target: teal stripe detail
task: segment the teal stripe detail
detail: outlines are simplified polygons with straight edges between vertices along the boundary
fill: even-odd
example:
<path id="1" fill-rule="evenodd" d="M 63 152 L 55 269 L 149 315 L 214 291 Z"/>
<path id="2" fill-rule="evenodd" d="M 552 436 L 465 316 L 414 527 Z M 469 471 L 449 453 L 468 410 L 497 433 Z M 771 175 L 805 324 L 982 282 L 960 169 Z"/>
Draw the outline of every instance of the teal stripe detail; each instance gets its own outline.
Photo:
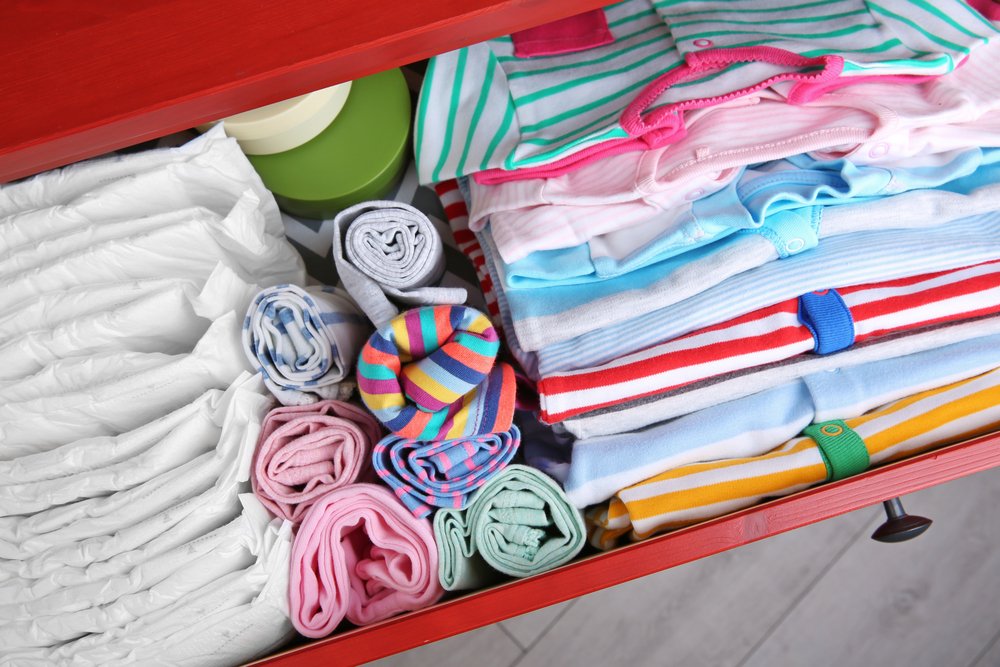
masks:
<path id="1" fill-rule="evenodd" d="M 569 70 L 603 63 L 655 43 L 665 40 L 664 35 L 657 35 L 650 39 L 645 40 L 613 53 L 597 58 L 585 61 L 574 62 L 535 70 L 523 70 L 509 73 L 507 78 L 511 80 L 542 74 Z M 662 30 L 662 25 L 657 25 L 635 34 L 637 35 L 654 30 Z M 673 47 L 668 47 L 658 52 L 662 54 L 668 53 Z"/>
<path id="2" fill-rule="evenodd" d="M 716 31 L 707 31 L 684 36 L 684 41 L 686 42 L 701 38 L 726 35 L 736 35 L 745 34 L 767 36 L 774 38 L 768 41 L 773 43 L 774 39 L 794 39 L 813 40 L 831 37 L 839 37 L 878 27 L 873 24 L 862 24 L 826 32 L 804 33 L 781 33 L 762 31 L 732 30 Z M 732 48 L 727 43 L 724 48 Z"/>
<path id="3" fill-rule="evenodd" d="M 967 2 L 959 1 L 957 4 L 965 11 L 970 14 L 979 22 L 995 34 L 1000 33 L 1000 28 L 991 23 L 990 21 L 976 10 L 970 6 Z"/>
<path id="4" fill-rule="evenodd" d="M 862 49 L 817 49 L 800 53 L 804 57 L 815 57 L 823 55 L 850 53 L 878 53 L 886 51 L 897 46 L 904 46 L 902 42 L 897 38 L 893 38 L 879 45 Z"/>
<path id="5" fill-rule="evenodd" d="M 894 19 L 911 27 L 932 41 L 946 47 L 965 54 L 969 54 L 969 49 L 933 34 L 925 30 L 912 20 L 890 11 L 874 2 L 869 1 L 867 3 L 869 7 L 878 13 Z"/>
<path id="6" fill-rule="evenodd" d="M 548 162 L 553 157 L 582 145 L 589 144 L 599 144 L 613 139 L 628 138 L 628 134 L 621 126 L 616 126 L 599 133 L 581 137 L 560 147 L 532 156 L 527 157 L 515 163 L 511 163 L 507 168 L 512 169 Z"/>
<path id="7" fill-rule="evenodd" d="M 468 55 L 468 49 L 464 48 L 459 51 L 447 120 L 445 128 L 445 134 L 438 163 L 430 177 L 433 182 L 441 181 L 441 173 L 449 156 L 453 139 L 454 125 L 454 120 L 458 110 L 463 77 Z"/>
<path id="8" fill-rule="evenodd" d="M 423 308 L 419 310 L 419 318 L 421 330 L 421 334 L 425 356 L 439 347 L 438 340 L 437 329 L 434 318 L 434 308 Z"/>
<path id="9" fill-rule="evenodd" d="M 499 341 L 488 341 L 466 332 L 460 332 L 454 336 L 452 340 L 475 353 L 487 357 L 496 355 L 499 350 Z"/>
<path id="10" fill-rule="evenodd" d="M 984 43 L 988 41 L 985 37 L 978 33 L 973 32 L 958 22 L 951 19 L 948 15 L 924 0 L 910 0 L 911 3 L 921 8 L 935 16 L 958 31 L 970 37 L 976 38 Z"/>
<path id="11" fill-rule="evenodd" d="M 689 25 L 709 23 L 719 23 L 745 25 L 770 25 L 792 23 L 813 23 L 853 16 L 858 15 L 866 15 L 869 13 L 864 9 L 835 14 L 795 18 L 784 18 L 777 21 L 773 20 L 734 20 L 728 19 L 706 20 L 695 20 L 675 23 L 671 21 L 670 26 L 671 30 L 681 27 Z"/>
<path id="12" fill-rule="evenodd" d="M 359 375 L 374 380 L 392 380 L 397 379 L 397 375 L 390 369 L 383 365 L 377 365 L 366 362 L 359 357 L 357 370 Z"/>
<path id="13" fill-rule="evenodd" d="M 510 127 L 513 120 L 515 110 L 512 101 L 508 99 L 507 109 L 499 127 L 490 143 L 486 152 L 480 165 L 480 170 L 485 170 L 489 168 L 489 163 L 492 157 L 506 133 Z"/>
<path id="14" fill-rule="evenodd" d="M 530 143 L 536 145 L 550 145 L 571 139 L 617 117 L 622 113 L 622 109 L 616 109 L 583 126 L 575 128 L 571 131 L 558 137 L 553 138 L 537 137 L 528 138 L 523 140 L 524 143 Z"/>
<path id="15" fill-rule="evenodd" d="M 647 17 L 656 13 L 654 9 L 649 9 L 612 21 L 608 21 L 608 27 L 613 28 Z"/>
<path id="16" fill-rule="evenodd" d="M 425 131 L 424 124 L 426 119 L 428 102 L 434 82 L 434 75 L 437 58 L 431 58 L 427 67 L 419 101 L 417 116 L 414 133 L 414 143 L 415 159 L 418 166 L 421 164 L 421 153 L 423 142 L 423 138 Z"/>
<path id="17" fill-rule="evenodd" d="M 710 14 L 740 12 L 748 14 L 755 14 L 781 12 L 785 12 L 816 7 L 825 7 L 834 4 L 827 0 L 819 0 L 796 5 L 785 6 L 773 8 L 754 8 L 736 9 L 732 8 L 705 10 L 698 10 L 680 13 L 671 13 L 669 17 L 670 21 L 677 18 L 681 18 L 689 16 L 700 16 Z M 672 4 L 670 3 L 654 2 L 654 6 L 662 6 Z"/>
<path id="18" fill-rule="evenodd" d="M 428 422 L 420 436 L 419 440 L 437 440 L 440 430 L 446 419 L 447 413 L 447 409 L 442 409 L 432 413 Z"/>
<path id="19" fill-rule="evenodd" d="M 487 71 L 473 114 L 459 161 L 456 168 L 456 173 L 460 175 L 465 175 L 465 165 L 472 143 L 473 138 L 476 134 L 481 117 L 487 101 L 497 66 L 491 49 L 490 54 L 490 61 L 487 67 Z"/>

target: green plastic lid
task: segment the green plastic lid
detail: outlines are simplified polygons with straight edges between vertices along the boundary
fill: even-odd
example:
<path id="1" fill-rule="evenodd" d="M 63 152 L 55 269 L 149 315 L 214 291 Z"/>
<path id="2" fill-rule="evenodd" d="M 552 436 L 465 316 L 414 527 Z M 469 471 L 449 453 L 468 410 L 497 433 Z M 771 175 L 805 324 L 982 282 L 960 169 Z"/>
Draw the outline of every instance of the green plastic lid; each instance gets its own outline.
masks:
<path id="1" fill-rule="evenodd" d="M 400 70 L 394 69 L 357 80 L 353 83 L 347 102 L 334 121 L 313 139 L 293 149 L 276 154 L 247 156 L 268 188 L 273 192 L 280 207 L 290 214 L 310 218 L 328 218 L 347 207 L 366 200 L 384 197 L 397 184 L 406 161 L 411 114 L 411 102 L 408 87 Z"/>

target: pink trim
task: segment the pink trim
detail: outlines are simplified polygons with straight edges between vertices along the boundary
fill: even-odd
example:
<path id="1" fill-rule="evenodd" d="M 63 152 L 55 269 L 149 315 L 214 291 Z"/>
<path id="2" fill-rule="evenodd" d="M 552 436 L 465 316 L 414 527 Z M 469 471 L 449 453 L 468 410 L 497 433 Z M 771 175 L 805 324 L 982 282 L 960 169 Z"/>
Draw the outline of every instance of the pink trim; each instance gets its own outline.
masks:
<path id="1" fill-rule="evenodd" d="M 602 9 L 597 9 L 511 34 L 514 45 L 514 55 L 521 58 L 556 55 L 586 50 L 611 43 L 615 40 L 608 26 L 606 16 Z"/>
<path id="2" fill-rule="evenodd" d="M 989 20 L 994 21 L 1000 21 L 1000 3 L 996 0 L 968 0 L 969 5 Z"/>
<path id="3" fill-rule="evenodd" d="M 796 104 L 804 104 L 817 99 L 829 92 L 860 83 L 883 83 L 911 85 L 931 81 L 939 76 L 915 75 L 869 75 L 857 77 L 841 77 L 833 81 L 821 82 L 803 82 L 795 84 L 790 91 L 787 98 L 789 103 Z"/>
<path id="4" fill-rule="evenodd" d="M 843 70 L 843 57 L 828 55 L 810 59 L 778 48 L 761 46 L 729 49 L 717 49 L 688 53 L 682 65 L 660 76 L 646 87 L 626 108 L 622 114 L 620 124 L 631 137 L 611 140 L 588 148 L 549 164 L 510 171 L 496 168 L 474 173 L 473 177 L 479 184 L 495 184 L 517 180 L 557 177 L 598 160 L 624 153 L 663 146 L 680 140 L 686 133 L 683 114 L 686 110 L 710 107 L 747 95 L 781 81 L 790 80 L 818 85 L 837 80 Z M 810 74 L 793 71 L 778 74 L 756 84 L 721 96 L 702 98 L 670 104 L 643 115 L 646 109 L 670 87 L 700 74 L 740 62 L 764 62 L 776 65 L 800 68 L 822 65 L 821 71 Z"/>

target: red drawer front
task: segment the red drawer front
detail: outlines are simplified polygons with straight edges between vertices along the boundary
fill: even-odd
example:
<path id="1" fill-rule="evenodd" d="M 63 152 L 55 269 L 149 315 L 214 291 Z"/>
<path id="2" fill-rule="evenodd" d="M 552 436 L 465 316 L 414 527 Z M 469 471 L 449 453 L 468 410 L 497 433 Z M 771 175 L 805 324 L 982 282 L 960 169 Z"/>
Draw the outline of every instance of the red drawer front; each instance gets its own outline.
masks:
<path id="1" fill-rule="evenodd" d="M 424 58 L 459 47 L 601 6 L 598 0 L 433 0 L 402 2 L 395 0 L 301 0 L 293 4 L 239 0 L 164 0 L 156 3 L 52 0 L 42 3 L 9 3 L 0 22 L 0 58 L 4 68 L 0 104 L 0 183 L 151 139 L 205 122 Z"/>
<path id="2" fill-rule="evenodd" d="M 357 665 L 605 588 L 848 512 L 1000 465 L 1000 432 L 958 444 L 750 508 L 717 519 L 605 553 L 589 556 L 544 574 L 500 585 L 377 624 L 320 640 L 255 663 L 273 666 L 304 666 Z"/>

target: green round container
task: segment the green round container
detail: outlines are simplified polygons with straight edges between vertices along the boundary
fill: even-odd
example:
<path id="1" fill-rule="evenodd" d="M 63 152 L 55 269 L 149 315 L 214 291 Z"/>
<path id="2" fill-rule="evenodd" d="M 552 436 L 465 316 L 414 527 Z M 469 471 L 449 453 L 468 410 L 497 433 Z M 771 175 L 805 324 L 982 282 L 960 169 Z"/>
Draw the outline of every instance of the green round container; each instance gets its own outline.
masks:
<path id="1" fill-rule="evenodd" d="M 354 81 L 346 104 L 332 123 L 313 139 L 293 149 L 276 154 L 247 156 L 284 211 L 300 217 L 319 219 L 331 217 L 341 210 L 366 200 L 382 198 L 396 186 L 405 167 L 411 118 L 411 102 L 408 87 L 400 70 L 393 69 Z"/>

